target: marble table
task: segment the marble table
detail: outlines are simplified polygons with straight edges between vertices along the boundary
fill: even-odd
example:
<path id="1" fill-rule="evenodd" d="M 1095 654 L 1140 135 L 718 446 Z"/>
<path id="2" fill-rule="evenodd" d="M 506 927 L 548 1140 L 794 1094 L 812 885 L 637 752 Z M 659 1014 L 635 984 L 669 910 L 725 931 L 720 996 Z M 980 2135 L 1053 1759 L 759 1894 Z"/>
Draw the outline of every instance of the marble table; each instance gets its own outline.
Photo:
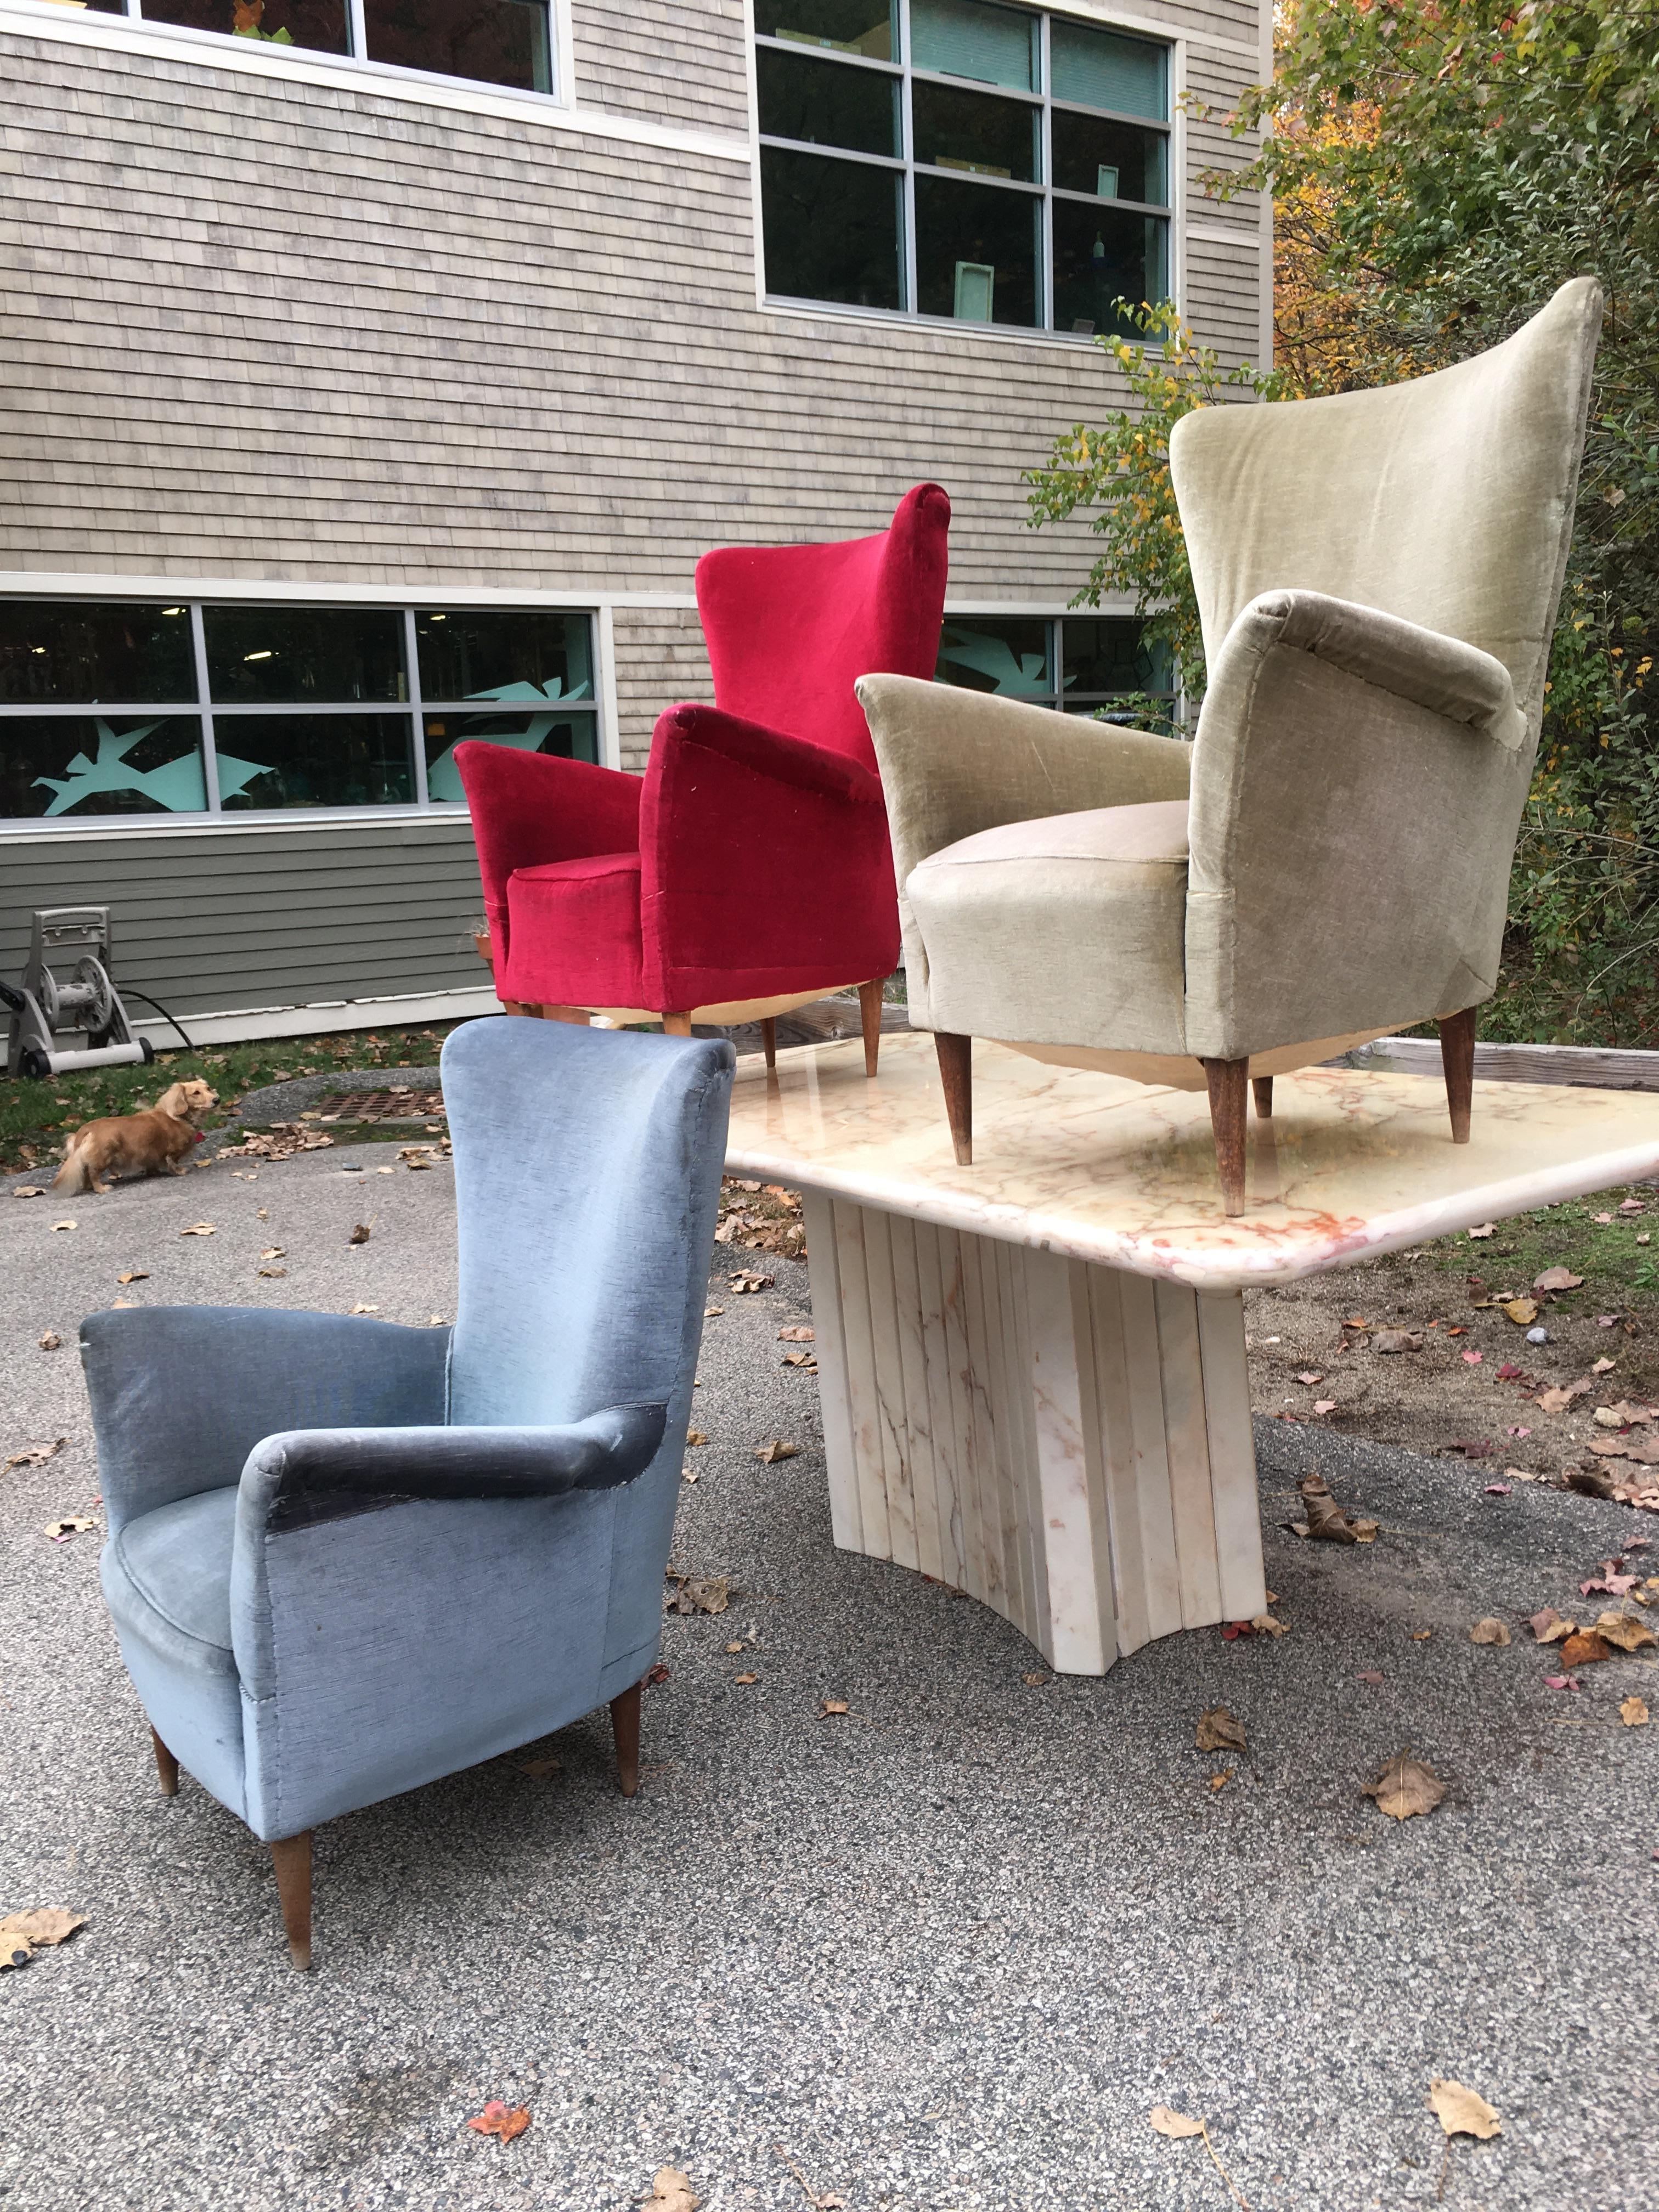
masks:
<path id="1" fill-rule="evenodd" d="M 1018 1627 L 1056 1671 L 1097 1675 L 1155 1636 L 1261 1613 L 1265 1590 L 1241 1290 L 1340 1266 L 1543 1204 L 1659 1173 L 1659 1097 L 1512 1084 L 1476 1084 L 1471 1143 L 1453 1146 L 1439 1079 L 1327 1066 L 1276 1079 L 1273 1121 L 1251 1120 L 1246 1212 L 1223 1216 L 1205 1097 L 1043 1065 L 996 1044 L 975 1044 L 975 1164 L 955 1164 L 930 1036 L 884 1036 L 878 1077 L 868 1080 L 857 1040 L 739 1060 L 732 1109 L 727 1170 L 803 1190 L 834 1538 L 839 1547 L 912 1568 L 970 1593 Z"/>

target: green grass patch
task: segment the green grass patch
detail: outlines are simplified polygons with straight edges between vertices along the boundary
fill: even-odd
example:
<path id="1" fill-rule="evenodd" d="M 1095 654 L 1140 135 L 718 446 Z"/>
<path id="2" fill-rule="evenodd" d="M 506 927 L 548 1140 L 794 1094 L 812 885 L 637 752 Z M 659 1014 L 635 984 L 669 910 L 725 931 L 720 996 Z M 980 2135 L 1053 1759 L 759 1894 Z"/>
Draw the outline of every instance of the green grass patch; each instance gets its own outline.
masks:
<path id="1" fill-rule="evenodd" d="M 1630 1185 L 1559 1204 L 1498 1222 L 1492 1237 L 1471 1239 L 1465 1232 L 1420 1248 L 1441 1270 L 1460 1277 L 1478 1273 L 1489 1286 L 1528 1292 L 1535 1278 L 1552 1266 L 1565 1266 L 1585 1278 L 1582 1290 L 1556 1295 L 1559 1305 L 1567 1313 L 1628 1311 L 1633 1304 L 1652 1303 L 1659 1289 L 1659 1188 Z M 1644 1203 L 1648 1212 L 1620 1215 L 1620 1202 L 1632 1198 Z"/>

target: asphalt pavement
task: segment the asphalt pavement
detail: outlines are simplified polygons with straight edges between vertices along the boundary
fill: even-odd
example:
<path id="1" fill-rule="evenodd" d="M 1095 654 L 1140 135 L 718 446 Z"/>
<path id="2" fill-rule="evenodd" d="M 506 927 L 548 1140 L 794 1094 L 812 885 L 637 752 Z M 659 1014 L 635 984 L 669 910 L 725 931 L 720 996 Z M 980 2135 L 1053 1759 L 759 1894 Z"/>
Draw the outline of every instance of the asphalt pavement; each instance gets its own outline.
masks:
<path id="1" fill-rule="evenodd" d="M 1654 2201 L 1659 1729 L 1620 1723 L 1632 1692 L 1659 1711 L 1659 1668 L 1639 1656 L 1581 1669 L 1579 1691 L 1553 1690 L 1521 1617 L 1607 1605 L 1577 1585 L 1635 1536 L 1630 1565 L 1659 1575 L 1659 1528 L 1620 1508 L 1534 1486 L 1489 1497 L 1485 1470 L 1266 1422 L 1257 1425 L 1270 1583 L 1287 1636 L 1167 1638 L 1095 1680 L 1054 1678 L 1024 1640 L 970 1599 L 831 1546 L 814 1380 L 782 1364 L 777 1330 L 810 1317 L 805 1267 L 766 1258 L 774 1289 L 732 1294 L 741 1251 L 717 1255 L 692 1449 L 675 1564 L 732 1583 L 727 1611 L 665 1623 L 666 1680 L 647 1692 L 641 1794 L 617 1796 L 603 1714 L 537 1747 L 551 1774 L 499 1760 L 331 1824 L 316 1838 L 316 1972 L 288 1966 L 266 1852 L 196 1784 L 164 1801 L 97 1588 L 97 1532 L 50 1541 L 47 1523 L 95 1510 L 98 1485 L 74 1341 L 81 1315 L 118 1299 L 313 1306 L 416 1323 L 454 1312 L 451 1172 L 393 1170 L 396 1146 L 360 1146 L 272 1164 L 230 1159 L 99 1198 L 0 1200 L 0 1459 L 64 1436 L 60 1453 L 0 1475 L 0 1911 L 55 1904 L 88 1916 L 71 1941 L 0 1977 L 0 2204 L 8 2212 L 623 2212 L 675 2166 L 712 2212 L 844 2203 L 850 2212 L 1181 2212 L 1234 2202 L 1202 2139 L 1166 2140 L 1148 2122 L 1157 2104 L 1205 2118 L 1215 2155 L 1250 2209 L 1434 2206 L 1539 2212 Z M 1288 1534 L 1297 1476 L 1316 1462 L 1343 1503 L 1384 1524 L 1373 1547 L 1311 1546 Z M 1398 1826 L 1359 1790 L 1407 1746 L 1447 1786 L 1438 1810 Z M 1501 2136 L 1445 2142 L 1425 2096 L 1436 2075 L 1466 2082 L 1502 2112 Z M 1224 1702 L 1249 1731 L 1243 1754 L 1196 1750 L 1199 1713 Z M 531 2111 L 530 2129 L 505 2147 L 464 2124 L 493 2098 Z M 1485 1614 L 1510 1624 L 1507 1649 L 1468 1642 Z M 754 1450 L 777 1436 L 801 1449 L 769 1466 Z"/>

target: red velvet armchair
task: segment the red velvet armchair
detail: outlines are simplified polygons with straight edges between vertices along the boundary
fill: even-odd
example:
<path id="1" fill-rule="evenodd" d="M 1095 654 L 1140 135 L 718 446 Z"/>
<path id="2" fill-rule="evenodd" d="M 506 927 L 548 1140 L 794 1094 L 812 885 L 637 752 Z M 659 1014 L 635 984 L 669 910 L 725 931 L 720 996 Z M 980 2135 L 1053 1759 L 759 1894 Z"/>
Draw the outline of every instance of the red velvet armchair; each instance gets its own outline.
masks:
<path id="1" fill-rule="evenodd" d="M 946 581 L 949 500 L 942 488 L 925 483 L 905 495 L 886 532 L 837 544 L 714 550 L 699 562 L 695 580 L 717 704 L 675 706 L 659 717 L 645 777 L 476 741 L 458 745 L 454 757 L 471 808 L 497 991 L 508 1007 L 567 1020 L 660 1021 L 667 1030 L 759 1018 L 771 1058 L 775 1017 L 830 991 L 860 987 L 867 1068 L 874 1073 L 882 981 L 897 964 L 900 939 L 890 835 L 871 738 L 853 686 L 866 672 L 933 676 Z"/>

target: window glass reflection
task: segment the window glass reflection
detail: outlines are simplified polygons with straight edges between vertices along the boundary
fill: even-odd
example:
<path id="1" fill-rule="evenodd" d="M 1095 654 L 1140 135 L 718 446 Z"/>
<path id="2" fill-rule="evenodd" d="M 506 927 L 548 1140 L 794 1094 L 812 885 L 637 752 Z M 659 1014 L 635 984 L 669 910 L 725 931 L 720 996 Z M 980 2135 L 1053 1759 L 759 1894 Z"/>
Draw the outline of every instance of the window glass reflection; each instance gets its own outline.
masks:
<path id="1" fill-rule="evenodd" d="M 591 699 L 594 694 L 589 617 L 543 610 L 451 609 L 418 611 L 416 619 L 422 695 L 425 702 L 489 696 L 503 699 Z"/>
<path id="2" fill-rule="evenodd" d="M 757 0 L 756 29 L 758 35 L 879 60 L 896 58 L 896 43 L 893 26 L 893 6 L 880 0 Z"/>
<path id="3" fill-rule="evenodd" d="M 544 94 L 551 88 L 547 13 L 544 0 L 363 0 L 368 56 L 372 61 Z"/>
<path id="4" fill-rule="evenodd" d="M 18 716 L 0 717 L 0 817 L 20 819 L 113 814 L 197 813 L 207 808 L 199 722 L 193 717 Z"/>
<path id="5" fill-rule="evenodd" d="M 1131 125 L 1056 107 L 1052 117 L 1054 182 L 1060 190 L 1158 205 L 1167 204 L 1166 158 L 1167 139 L 1163 133 L 1139 130 Z"/>
<path id="6" fill-rule="evenodd" d="M 1050 21 L 1051 90 L 1054 99 L 1161 121 L 1168 118 L 1167 49 L 1152 43 L 1096 29 L 1056 16 Z"/>
<path id="7" fill-rule="evenodd" d="M 1034 181 L 1039 175 L 1041 109 L 1037 106 L 917 81 L 913 91 L 913 144 L 915 161 L 934 166 L 1016 180 Z"/>
<path id="8" fill-rule="evenodd" d="M 457 744 L 476 741 L 599 764 L 596 714 L 472 714 L 448 711 L 423 718 L 428 797 L 434 803 L 462 804 L 466 798 L 453 755 Z"/>
<path id="9" fill-rule="evenodd" d="M 1056 328 L 1135 335 L 1125 312 L 1114 304 L 1121 298 L 1133 307 L 1164 299 L 1168 287 L 1164 260 L 1165 228 L 1161 220 L 1056 198 L 1053 210 Z"/>
<path id="10" fill-rule="evenodd" d="M 1039 89 L 1040 18 L 1035 15 L 994 4 L 992 0 L 910 0 L 911 61 L 915 69 L 1029 91 Z"/>
<path id="11" fill-rule="evenodd" d="M 975 321 L 1033 326 L 1041 319 L 1036 274 L 1042 202 L 1036 196 L 918 174 L 915 179 L 917 306 L 921 313 Z"/>
<path id="12" fill-rule="evenodd" d="M 899 79 L 874 70 L 853 70 L 763 47 L 757 49 L 759 127 L 763 134 L 893 157 L 899 152 Z"/>
<path id="13" fill-rule="evenodd" d="M 210 698 L 216 702 L 396 701 L 406 696 L 403 656 L 403 616 L 394 610 L 235 605 L 205 608 L 204 616 Z"/>
<path id="14" fill-rule="evenodd" d="M 944 627 L 934 680 L 954 686 L 1052 704 L 1055 690 L 1049 622 L 1042 619 L 974 619 L 967 621 L 947 620 Z"/>
<path id="15" fill-rule="evenodd" d="M 64 601 L 0 601 L 0 702 L 24 704 L 195 701 L 197 687 L 188 607 Z"/>
<path id="16" fill-rule="evenodd" d="M 142 14 L 151 21 L 240 37 L 250 40 L 344 54 L 349 51 L 345 0 L 143 0 Z"/>
<path id="17" fill-rule="evenodd" d="M 216 745 L 221 758 L 221 805 L 225 811 L 344 807 L 410 803 L 415 796 L 410 720 L 406 714 L 316 714 L 222 716 L 216 726 Z M 234 794 L 225 790 L 222 762 L 227 752 L 257 767 Z"/>
<path id="18" fill-rule="evenodd" d="M 896 310 L 902 304 L 900 205 L 902 173 L 765 145 L 761 149 L 764 248 L 768 290 L 778 295 L 838 304 Z"/>

